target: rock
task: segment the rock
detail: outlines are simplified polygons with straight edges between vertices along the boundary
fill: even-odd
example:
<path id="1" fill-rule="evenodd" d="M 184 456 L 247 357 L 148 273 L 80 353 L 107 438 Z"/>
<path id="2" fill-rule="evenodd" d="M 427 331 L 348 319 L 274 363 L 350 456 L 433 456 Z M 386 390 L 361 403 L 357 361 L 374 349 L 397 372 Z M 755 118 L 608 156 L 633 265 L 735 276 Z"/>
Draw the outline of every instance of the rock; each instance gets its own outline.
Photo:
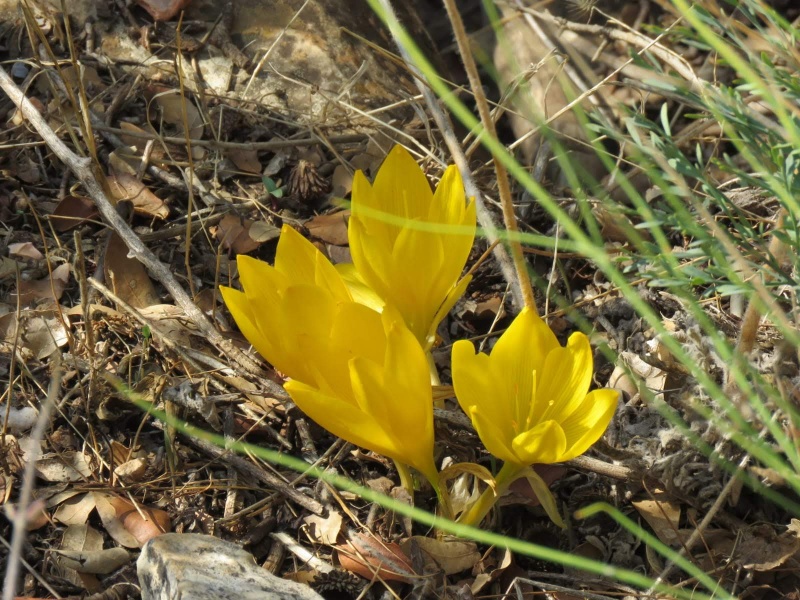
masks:
<path id="1" fill-rule="evenodd" d="M 252 555 L 235 544 L 206 535 L 168 533 L 150 540 L 143 548 L 137 563 L 138 576 L 143 600 L 322 600 L 321 596 L 306 586 L 277 577 L 256 564 Z"/>

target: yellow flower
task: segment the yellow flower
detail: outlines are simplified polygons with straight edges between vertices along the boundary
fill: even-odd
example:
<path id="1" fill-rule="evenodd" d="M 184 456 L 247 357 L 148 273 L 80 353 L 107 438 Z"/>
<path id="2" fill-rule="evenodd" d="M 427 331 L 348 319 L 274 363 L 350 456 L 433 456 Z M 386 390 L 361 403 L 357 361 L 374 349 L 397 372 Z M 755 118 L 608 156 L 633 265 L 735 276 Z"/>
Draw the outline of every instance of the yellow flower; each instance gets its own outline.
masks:
<path id="1" fill-rule="evenodd" d="M 338 272 L 317 248 L 291 227 L 284 225 L 278 242 L 274 267 L 262 261 L 243 255 L 236 257 L 243 292 L 222 286 L 221 291 L 225 302 L 243 334 L 259 353 L 277 369 L 290 377 L 306 381 L 311 378 L 309 365 L 303 349 L 299 348 L 292 336 L 303 334 L 313 335 L 319 329 L 318 312 L 314 306 L 295 306 L 295 310 L 308 312 L 289 323 L 281 310 L 292 301 L 287 297 L 290 288 L 301 286 L 318 287 L 333 298 L 343 301 L 351 301 L 352 297 Z"/>
<path id="2" fill-rule="evenodd" d="M 598 389 L 588 393 L 593 371 L 593 360 L 588 338 L 580 332 L 573 333 L 565 347 L 561 347 L 552 331 L 536 313 L 526 308 L 521 312 L 495 345 L 490 356 L 482 353 L 476 354 L 471 342 L 461 340 L 454 345 L 452 355 L 452 374 L 456 396 L 462 408 L 471 419 L 482 441 L 491 454 L 505 461 L 522 467 L 538 463 L 543 464 L 567 461 L 582 454 L 599 439 L 609 424 L 618 403 L 618 392 L 611 389 Z"/>
<path id="3" fill-rule="evenodd" d="M 381 302 L 395 307 L 424 348 L 429 349 L 433 342 L 437 326 L 466 289 L 469 278 L 459 280 L 474 240 L 476 221 L 474 200 L 466 201 L 463 183 L 456 167 L 451 165 L 444 173 L 436 191 L 432 193 L 425 175 L 409 153 L 402 146 L 395 146 L 387 156 L 372 185 L 360 171 L 355 174 L 352 195 L 352 211 L 348 228 L 349 240 L 355 273 L 344 266 L 348 282 L 364 282 L 377 296 Z M 364 302 L 363 286 L 356 284 L 353 293 Z"/>
<path id="4" fill-rule="evenodd" d="M 455 343 L 452 352 L 452 378 L 458 402 L 472 421 L 479 436 L 490 453 L 505 462 L 495 478 L 495 489 L 489 488 L 458 520 L 463 523 L 477 525 L 489 511 L 496 500 L 515 479 L 525 477 L 550 518 L 559 526 L 564 527 L 554 498 L 547 485 L 530 466 L 567 461 L 581 455 L 600 438 L 614 414 L 618 401 L 618 391 L 602 388 L 588 393 L 593 371 L 593 360 L 588 338 L 580 332 L 572 334 L 565 347 L 561 347 L 552 331 L 534 311 L 525 307 L 497 342 L 490 355 L 475 352 L 472 343 L 463 340 Z"/>
<path id="5" fill-rule="evenodd" d="M 221 287 L 223 298 L 244 335 L 266 360 L 293 379 L 285 383 L 285 388 L 295 402 L 311 419 L 341 438 L 415 468 L 436 485 L 438 475 L 433 459 L 433 435 L 432 394 L 426 355 L 397 312 L 390 307 L 379 313 L 353 300 L 339 273 L 313 245 L 292 229 L 285 226 L 278 245 L 275 267 L 243 255 L 236 258 L 244 291 Z"/>

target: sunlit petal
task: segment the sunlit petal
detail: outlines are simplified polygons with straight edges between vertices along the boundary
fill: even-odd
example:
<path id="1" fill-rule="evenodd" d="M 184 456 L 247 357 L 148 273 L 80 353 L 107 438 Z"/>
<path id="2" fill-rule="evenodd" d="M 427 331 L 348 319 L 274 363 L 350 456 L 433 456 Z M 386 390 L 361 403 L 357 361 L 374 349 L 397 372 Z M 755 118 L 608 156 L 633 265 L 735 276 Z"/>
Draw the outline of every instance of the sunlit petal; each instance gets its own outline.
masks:
<path id="1" fill-rule="evenodd" d="M 539 423 L 532 429 L 521 433 L 512 440 L 512 447 L 521 465 L 536 463 L 548 464 L 562 461 L 567 448 L 567 440 L 563 430 L 558 422 L 550 420 Z"/>

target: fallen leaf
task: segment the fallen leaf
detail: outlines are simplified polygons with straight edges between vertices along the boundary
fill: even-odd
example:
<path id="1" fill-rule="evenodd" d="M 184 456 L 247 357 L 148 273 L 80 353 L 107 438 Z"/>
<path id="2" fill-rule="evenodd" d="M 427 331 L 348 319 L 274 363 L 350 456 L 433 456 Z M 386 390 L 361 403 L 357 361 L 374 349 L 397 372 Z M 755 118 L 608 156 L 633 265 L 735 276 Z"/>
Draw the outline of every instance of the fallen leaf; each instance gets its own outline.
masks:
<path id="1" fill-rule="evenodd" d="M 128 256 L 128 248 L 120 236 L 112 231 L 106 250 L 104 264 L 104 272 L 106 283 L 119 298 L 134 307 L 139 309 L 161 303 L 154 286 L 144 266 L 136 258 Z"/>
<path id="2" fill-rule="evenodd" d="M 222 247 L 236 254 L 246 254 L 255 250 L 263 243 L 278 238 L 280 234 L 280 230 L 267 223 L 255 222 L 250 219 L 244 219 L 232 214 L 227 214 L 220 222 L 214 232 L 215 238 L 220 241 Z M 255 226 L 255 231 L 250 232 Z"/>
<path id="3" fill-rule="evenodd" d="M 632 502 L 633 506 L 650 526 L 660 541 L 670 546 L 680 542 L 678 528 L 681 515 L 680 506 L 674 502 L 665 494 L 656 492 L 653 499 L 649 499 Z"/>
<path id="4" fill-rule="evenodd" d="M 90 552 L 103 550 L 103 537 L 98 531 L 87 525 L 71 525 L 66 528 L 62 537 L 60 550 L 70 552 Z M 55 559 L 62 577 L 76 585 L 94 593 L 100 590 L 100 583 L 94 575 L 78 573 L 75 569 L 62 565 L 58 559 Z"/>
<path id="5" fill-rule="evenodd" d="M 171 530 L 169 515 L 165 511 L 155 508 L 151 508 L 141 505 L 135 506 L 127 500 L 122 498 L 94 492 L 97 511 L 100 516 L 104 526 L 113 539 L 123 546 L 131 548 L 140 548 L 149 540 Z"/>
<path id="6" fill-rule="evenodd" d="M 70 268 L 69 264 L 65 263 L 53 269 L 50 275 L 39 280 L 35 281 L 20 281 L 18 291 L 10 295 L 15 301 L 17 296 L 21 305 L 28 306 L 46 300 L 50 300 L 57 302 L 61 297 L 69 279 Z"/>
<path id="7" fill-rule="evenodd" d="M 68 498 L 59 504 L 53 515 L 54 520 L 67 525 L 82 525 L 86 523 L 90 514 L 94 510 L 96 505 L 93 493 L 85 493 Z"/>
<path id="8" fill-rule="evenodd" d="M 20 266 L 18 262 L 6 257 L 0 257 L 0 280 L 13 275 L 16 275 L 17 271 Z"/>
<path id="9" fill-rule="evenodd" d="M 401 547 L 407 555 L 414 556 L 415 551 L 420 553 L 427 566 L 432 567 L 432 571 L 426 570 L 425 572 L 443 571 L 446 575 L 453 575 L 473 568 L 481 558 L 475 543 L 454 538 L 446 539 L 439 539 L 422 536 L 413 536 L 401 542 Z"/>
<path id="10" fill-rule="evenodd" d="M 304 225 L 308 230 L 311 236 L 329 244 L 344 246 L 348 245 L 347 225 L 350 214 L 350 210 L 345 210 L 317 216 L 307 221 Z"/>
<path id="11" fill-rule="evenodd" d="M 40 260 L 44 258 L 44 255 L 30 242 L 22 242 L 20 243 L 13 243 L 8 245 L 9 255 L 32 260 Z"/>
<path id="12" fill-rule="evenodd" d="M 410 582 L 418 576 L 414 571 L 410 561 L 398 544 L 382 542 L 371 535 L 357 533 L 352 535 L 347 543 L 336 547 L 339 561 L 343 568 L 372 581 L 378 577 L 384 580 L 391 581 Z"/>
<path id="13" fill-rule="evenodd" d="M 168 304 L 155 304 L 150 306 L 142 308 L 140 312 L 142 316 L 153 322 L 161 334 L 169 337 L 169 339 L 180 345 L 192 346 L 192 335 L 198 333 L 197 329 L 193 326 L 182 309 L 174 305 Z"/>
<path id="14" fill-rule="evenodd" d="M 314 541 L 321 544 L 331 545 L 335 545 L 342 526 L 343 518 L 341 513 L 331 510 L 327 517 L 323 517 L 315 515 L 308 515 L 303 520 L 309 527 L 309 534 Z"/>
<path id="15" fill-rule="evenodd" d="M 9 431 L 13 434 L 18 434 L 30 430 L 35 425 L 38 415 L 37 410 L 31 407 L 26 406 L 18 408 L 13 406 L 9 408 L 0 403 L 0 415 L 4 415 L 5 422 Z"/>
<path id="16" fill-rule="evenodd" d="M 257 175 L 261 175 L 261 164 L 258 158 L 258 151 L 250 148 L 232 148 L 227 153 L 228 157 L 239 170 L 243 172 Z"/>
<path id="17" fill-rule="evenodd" d="M 178 133 L 177 137 L 187 136 L 191 139 L 202 139 L 205 127 L 203 117 L 191 99 L 181 95 L 179 91 L 169 90 L 165 91 L 152 87 L 148 91 L 153 103 L 159 110 L 159 114 L 150 120 L 155 124 L 160 123 L 170 125 Z M 188 128 L 188 132 L 184 129 L 183 111 L 185 106 Z M 195 147 L 192 152 L 196 159 L 202 158 L 202 153 L 195 157 L 195 151 L 202 151 L 202 147 Z"/>
<path id="18" fill-rule="evenodd" d="M 169 215 L 169 209 L 162 199 L 153 194 L 146 185 L 134 176 L 124 173 L 115 173 L 107 177 L 110 190 L 117 201 L 128 200 L 133 204 L 134 210 L 137 214 L 160 219 L 166 219 Z"/>
<path id="19" fill-rule="evenodd" d="M 57 232 L 65 232 L 82 224 L 88 220 L 96 217 L 98 212 L 93 202 L 89 198 L 73 195 L 68 195 L 60 201 L 53 212 L 49 217 L 50 221 Z"/>
<path id="20" fill-rule="evenodd" d="M 123 548 L 104 549 L 87 551 L 65 550 L 56 550 L 59 565 L 63 568 L 71 568 L 79 573 L 90 574 L 108 574 L 129 563 L 133 557 Z"/>
<path id="21" fill-rule="evenodd" d="M 46 481 L 53 482 L 66 482 L 83 481 L 91 475 L 91 469 L 88 463 L 87 458 L 82 452 L 72 451 L 68 451 L 56 455 L 50 456 L 37 460 L 35 466 L 38 475 Z"/>

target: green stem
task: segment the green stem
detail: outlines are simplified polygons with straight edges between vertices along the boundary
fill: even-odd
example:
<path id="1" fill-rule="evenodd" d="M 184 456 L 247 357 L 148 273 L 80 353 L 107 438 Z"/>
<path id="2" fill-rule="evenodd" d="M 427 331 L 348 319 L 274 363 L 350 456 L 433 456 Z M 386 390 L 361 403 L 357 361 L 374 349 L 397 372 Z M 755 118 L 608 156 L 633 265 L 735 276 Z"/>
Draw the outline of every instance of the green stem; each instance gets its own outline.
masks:
<path id="1" fill-rule="evenodd" d="M 412 499 L 414 496 L 414 484 L 413 477 L 407 464 L 394 460 L 395 465 L 399 475 L 402 487 L 408 492 Z"/>
<path id="2" fill-rule="evenodd" d="M 495 489 L 487 488 L 473 505 L 458 518 L 457 522 L 461 524 L 472 526 L 478 526 L 494 505 L 499 498 L 503 495 L 513 481 L 518 478 L 521 472 L 526 468 L 506 461 L 495 478 Z"/>

